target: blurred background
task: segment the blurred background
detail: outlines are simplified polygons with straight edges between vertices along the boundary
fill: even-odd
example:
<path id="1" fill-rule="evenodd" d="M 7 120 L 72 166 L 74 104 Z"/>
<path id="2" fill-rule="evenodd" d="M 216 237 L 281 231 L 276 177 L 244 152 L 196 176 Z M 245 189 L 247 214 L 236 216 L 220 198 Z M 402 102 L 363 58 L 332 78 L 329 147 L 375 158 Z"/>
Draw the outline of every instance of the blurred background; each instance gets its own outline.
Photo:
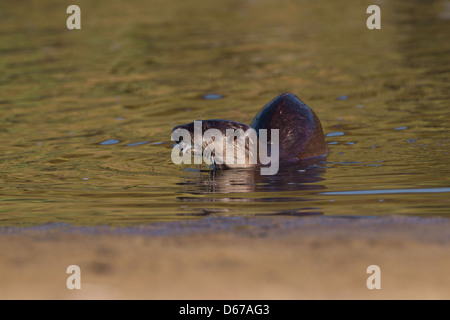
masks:
<path id="1" fill-rule="evenodd" d="M 376 215 L 395 214 L 448 216 L 450 212 L 449 196 L 450 42 L 450 1 L 374 1 L 241 0 L 201 1 L 197 0 L 61 1 L 1 0 L 0 9 L 0 225 L 37 225 L 50 222 L 60 222 L 78 225 L 133 225 L 210 216 L 274 215 Z M 260 109 L 275 96 L 286 91 L 295 93 L 316 112 L 322 123 L 331 150 L 326 160 L 308 166 L 285 168 L 275 177 L 263 177 L 251 170 L 233 170 L 213 172 L 206 166 L 177 166 L 172 163 L 170 134 L 174 126 L 195 120 L 220 118 L 249 123 Z M 71 3 L 81 7 L 81 30 L 68 30 L 66 9 Z M 381 30 L 368 30 L 366 9 L 371 3 L 381 7 Z"/>

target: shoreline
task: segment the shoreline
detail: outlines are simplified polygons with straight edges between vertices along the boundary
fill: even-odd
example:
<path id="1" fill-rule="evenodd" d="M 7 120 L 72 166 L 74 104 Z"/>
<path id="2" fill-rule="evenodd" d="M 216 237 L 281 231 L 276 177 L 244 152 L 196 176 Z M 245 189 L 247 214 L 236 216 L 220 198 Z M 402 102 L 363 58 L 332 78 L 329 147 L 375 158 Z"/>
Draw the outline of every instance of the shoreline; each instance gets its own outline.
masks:
<path id="1" fill-rule="evenodd" d="M 450 299 L 450 278 L 447 273 L 450 262 L 450 219 L 437 217 L 428 218 L 403 216 L 337 217 L 324 216 L 302 217 L 270 217 L 220 217 L 159 223 L 133 227 L 79 227 L 62 224 L 56 224 L 33 227 L 0 227 L 0 288 L 0 299 L 397 299 Z M 81 290 L 67 290 L 67 266 L 76 264 L 81 268 Z M 378 265 L 381 270 L 381 290 L 368 290 L 366 268 L 371 265 Z"/>

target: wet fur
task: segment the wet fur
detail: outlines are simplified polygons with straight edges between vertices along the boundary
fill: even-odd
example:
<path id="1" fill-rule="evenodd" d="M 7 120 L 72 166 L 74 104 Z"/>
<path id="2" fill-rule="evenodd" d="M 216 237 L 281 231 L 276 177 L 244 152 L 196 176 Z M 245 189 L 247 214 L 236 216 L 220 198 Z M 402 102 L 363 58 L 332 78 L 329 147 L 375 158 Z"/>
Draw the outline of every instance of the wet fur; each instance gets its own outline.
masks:
<path id="1" fill-rule="evenodd" d="M 202 121 L 202 134 L 209 129 L 219 129 L 225 138 L 227 129 L 241 129 L 247 132 L 249 128 L 254 128 L 258 134 L 260 129 L 268 129 L 268 140 L 270 144 L 270 129 L 279 129 L 279 149 L 280 163 L 292 163 L 303 159 L 307 159 L 325 155 L 328 151 L 328 149 L 322 127 L 318 118 L 312 110 L 294 94 L 290 93 L 284 93 L 274 99 L 261 109 L 252 122 L 250 126 L 243 123 L 227 120 L 216 119 Z M 206 145 L 198 146 L 194 146 L 194 122 L 183 125 L 177 126 L 172 130 L 183 129 L 187 129 L 191 135 L 191 143 L 194 149 L 198 148 L 205 149 Z M 225 151 L 225 143 L 233 143 L 236 149 L 238 146 L 235 140 L 233 141 L 214 141 L 215 148 L 222 147 Z M 249 166 L 248 161 L 249 153 L 248 144 L 246 150 L 240 150 L 246 153 L 246 165 L 223 165 L 226 167 L 245 167 Z M 179 144 L 182 150 L 185 144 Z M 212 155 L 212 162 L 214 162 L 214 155 Z M 219 168 L 223 166 L 215 166 Z"/>

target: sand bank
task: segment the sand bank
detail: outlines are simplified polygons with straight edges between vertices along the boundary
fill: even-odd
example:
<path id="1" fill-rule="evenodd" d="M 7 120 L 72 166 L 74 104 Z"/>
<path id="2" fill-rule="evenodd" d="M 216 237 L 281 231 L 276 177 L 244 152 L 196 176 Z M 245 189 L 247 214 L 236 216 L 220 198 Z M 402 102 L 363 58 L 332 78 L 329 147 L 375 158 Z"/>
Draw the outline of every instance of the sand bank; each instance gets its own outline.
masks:
<path id="1" fill-rule="evenodd" d="M 98 227 L 76 227 L 65 225 L 51 225 L 28 228 L 0 228 L 0 299 L 240 299 L 450 299 L 450 219 L 410 217 L 319 217 L 278 217 L 214 218 L 122 228 Z M 78 265 L 81 269 L 81 290 L 67 290 L 66 283 L 68 276 L 66 270 L 69 265 Z M 365 283 L 370 275 L 365 272 L 369 265 L 378 265 L 381 270 L 381 290 L 369 290 Z"/>

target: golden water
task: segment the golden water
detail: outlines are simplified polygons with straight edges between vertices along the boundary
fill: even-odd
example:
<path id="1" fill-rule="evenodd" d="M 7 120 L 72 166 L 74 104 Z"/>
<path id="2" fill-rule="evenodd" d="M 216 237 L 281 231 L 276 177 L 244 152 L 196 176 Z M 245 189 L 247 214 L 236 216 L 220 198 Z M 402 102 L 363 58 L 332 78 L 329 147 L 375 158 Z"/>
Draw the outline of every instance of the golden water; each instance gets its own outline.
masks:
<path id="1" fill-rule="evenodd" d="M 23 1 L 1 0 L 0 9 L 0 225 L 36 225 L 51 222 L 63 222 L 78 225 L 130 225 L 208 216 L 272 214 L 377 215 L 394 214 L 449 216 L 450 84 L 450 7 L 447 1 L 328 1 L 246 0 L 206 1 L 192 0 L 76 1 L 81 9 L 81 30 L 67 30 L 66 25 L 68 3 L 63 1 Z M 326 161 L 304 168 L 286 168 L 276 176 L 263 178 L 249 170 L 233 170 L 211 173 L 207 167 L 182 167 L 172 164 L 170 135 L 173 126 L 197 120 L 221 118 L 249 123 L 264 104 L 284 91 L 297 93 L 321 118 L 331 152 Z M 368 30 L 366 8 L 371 4 L 379 4 L 382 11 L 382 30 Z M 203 98 L 208 94 L 219 94 L 223 98 L 211 100 Z M 119 140 L 114 144 L 100 144 L 110 139 Z"/>

